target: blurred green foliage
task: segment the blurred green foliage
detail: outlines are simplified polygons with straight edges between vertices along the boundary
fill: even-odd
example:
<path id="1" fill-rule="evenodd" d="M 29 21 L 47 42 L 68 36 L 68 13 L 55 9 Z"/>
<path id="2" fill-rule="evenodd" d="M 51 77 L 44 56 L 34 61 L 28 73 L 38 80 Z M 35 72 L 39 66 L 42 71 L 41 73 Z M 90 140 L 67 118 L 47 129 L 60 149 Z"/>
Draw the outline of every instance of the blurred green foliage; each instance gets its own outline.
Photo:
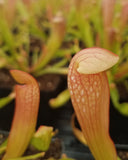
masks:
<path id="1" fill-rule="evenodd" d="M 111 98 L 114 104 L 118 110 L 125 115 L 128 115 L 128 104 L 125 105 L 120 103 L 120 94 L 118 90 L 118 84 L 120 83 L 125 84 L 128 94 L 128 23 L 128 2 L 125 0 L 72 0 L 68 1 L 64 0 L 51 0 L 50 3 L 46 0 L 39 0 L 35 1 L 29 0 L 6 0 L 0 2 L 0 68 L 11 69 L 17 69 L 22 70 L 28 72 L 32 74 L 36 77 L 40 76 L 44 74 L 61 74 L 66 75 L 68 72 L 68 65 L 73 55 L 80 50 L 84 48 L 93 47 L 99 47 L 107 49 L 119 55 L 120 57 L 119 63 L 114 67 L 113 67 L 108 75 L 109 77 L 110 83 L 115 84 L 114 90 L 116 90 L 116 94 L 111 89 Z M 121 111 L 122 105 L 124 109 L 125 113 Z M 69 98 L 65 99 L 63 105 Z"/>
<path id="2" fill-rule="evenodd" d="M 36 77 L 46 74 L 58 74 L 67 75 L 68 71 L 68 65 L 73 55 L 81 49 L 91 47 L 99 47 L 107 49 L 115 53 L 121 57 L 117 65 L 112 68 L 108 73 L 109 82 L 110 84 L 111 98 L 113 103 L 119 112 L 128 117 L 128 102 L 121 102 L 121 95 L 118 88 L 119 84 L 123 84 L 126 90 L 126 94 L 128 94 L 128 0 L 69 0 L 71 1 L 63 0 L 35 0 L 37 1 L 29 0 L 1 0 L 0 3 L 0 69 L 19 69 L 30 73 Z M 70 97 L 67 89 L 49 103 L 55 108 L 61 106 L 70 98 Z M 0 99 L 0 106 L 1 108 L 8 103 L 16 96 L 12 93 L 14 95 Z"/>

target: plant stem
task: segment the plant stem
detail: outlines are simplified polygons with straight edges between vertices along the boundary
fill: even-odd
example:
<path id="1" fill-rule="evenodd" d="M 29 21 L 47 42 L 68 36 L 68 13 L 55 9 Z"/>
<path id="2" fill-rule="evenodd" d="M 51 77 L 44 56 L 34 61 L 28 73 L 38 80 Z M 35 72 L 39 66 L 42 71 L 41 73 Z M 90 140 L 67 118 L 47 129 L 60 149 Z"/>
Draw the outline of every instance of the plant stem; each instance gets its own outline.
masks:
<path id="1" fill-rule="evenodd" d="M 35 72 L 35 76 L 38 76 L 46 74 L 58 74 L 67 75 L 68 71 L 68 68 L 65 67 L 61 68 L 51 67 L 47 67 L 47 68 L 43 70 L 36 73 Z"/>
<path id="2" fill-rule="evenodd" d="M 41 157 L 43 157 L 45 154 L 45 152 L 40 152 L 42 153 L 38 153 L 33 155 L 21 157 L 17 158 L 12 158 L 7 160 L 30 160 L 35 159 Z"/>

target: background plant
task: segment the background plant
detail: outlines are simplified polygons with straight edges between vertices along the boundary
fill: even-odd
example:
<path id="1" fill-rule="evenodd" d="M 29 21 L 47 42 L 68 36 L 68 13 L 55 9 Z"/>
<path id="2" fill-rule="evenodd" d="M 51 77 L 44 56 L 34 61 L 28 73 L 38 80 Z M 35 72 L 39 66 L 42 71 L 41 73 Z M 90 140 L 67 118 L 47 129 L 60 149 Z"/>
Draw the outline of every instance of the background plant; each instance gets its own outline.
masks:
<path id="1" fill-rule="evenodd" d="M 50 4 L 48 0 L 39 0 L 35 1 L 29 0 L 1 0 L 0 3 L 0 67 L 1 71 L 4 70 L 17 69 L 22 70 L 31 74 L 36 78 L 45 74 L 56 74 L 67 75 L 68 69 L 68 65 L 73 55 L 81 49 L 95 46 L 107 49 L 119 55 L 120 59 L 117 65 L 107 72 L 109 80 L 111 92 L 111 98 L 114 105 L 118 110 L 118 111 L 127 116 L 128 114 L 128 103 L 121 101 L 122 96 L 120 93 L 120 86 L 124 88 L 126 95 L 128 92 L 128 10 L 128 4 L 127 0 L 72 0 L 68 1 L 64 0 L 50 0 Z M 68 90 L 66 88 L 60 95 L 50 101 L 50 105 L 54 108 L 59 107 L 66 102 L 70 97 Z M 0 99 L 0 106 L 3 107 L 15 97 L 14 91 L 7 97 Z"/>
<path id="2" fill-rule="evenodd" d="M 110 93 L 109 88 L 108 81 L 105 70 L 107 70 L 118 62 L 119 58 L 117 55 L 115 55 L 107 50 L 95 47 L 96 48 L 90 48 L 82 50 L 75 55 L 71 61 L 69 68 L 68 79 L 68 86 L 71 96 L 72 103 L 78 120 L 82 130 L 83 134 L 92 153 L 96 160 L 105 159 L 117 160 L 117 155 L 115 147 L 109 135 L 109 95 L 110 97 L 109 91 Z M 88 69 L 84 69 L 88 67 Z"/>
<path id="3" fill-rule="evenodd" d="M 111 89 L 111 98 L 116 108 L 124 115 L 128 115 L 128 102 L 122 103 L 120 101 L 121 96 L 119 92 L 120 83 L 125 89 L 126 93 L 128 92 L 128 54 L 127 50 L 128 46 L 128 22 L 128 14 L 127 10 L 128 6 L 128 2 L 125 0 L 74 0 L 67 1 L 63 0 L 58 1 L 56 0 L 51 0 L 51 2 L 39 0 L 38 1 L 26 0 L 8 0 L 4 1 L 1 1 L 0 8 L 0 65 L 1 69 L 19 69 L 30 73 L 37 77 L 42 75 L 51 73 L 58 74 L 67 74 L 68 70 L 68 64 L 72 56 L 81 49 L 96 46 L 108 49 L 120 56 L 120 62 L 110 71 L 108 73 Z M 53 106 L 60 106 L 70 98 L 68 91 L 62 92 L 60 96 L 49 102 Z M 4 103 L 0 105 L 6 104 L 6 99 L 4 99 Z M 8 102 L 13 98 L 11 97 L 7 102 Z"/>
<path id="4" fill-rule="evenodd" d="M 0 149 L 0 154 L 5 153 L 2 157 L 1 159 L 4 160 L 9 159 L 13 160 L 24 159 L 34 159 L 40 157 L 44 157 L 45 153 L 49 148 L 51 142 L 51 138 L 55 135 L 55 132 L 53 132 L 53 127 L 44 126 L 40 126 L 38 130 L 35 133 L 38 114 L 40 97 L 40 93 L 39 86 L 36 80 L 29 74 L 25 72 L 18 70 L 11 70 L 10 72 L 12 76 L 19 84 L 15 85 L 16 100 L 15 105 L 15 110 L 11 127 L 9 135 L 5 141 L 1 144 Z M 41 152 L 33 155 L 22 157 L 21 157 L 28 147 L 28 145 L 29 145 L 33 146 L 36 150 L 36 152 L 42 151 Z M 65 159 L 69 159 L 66 156 Z M 54 159 L 53 156 L 52 159 Z"/>

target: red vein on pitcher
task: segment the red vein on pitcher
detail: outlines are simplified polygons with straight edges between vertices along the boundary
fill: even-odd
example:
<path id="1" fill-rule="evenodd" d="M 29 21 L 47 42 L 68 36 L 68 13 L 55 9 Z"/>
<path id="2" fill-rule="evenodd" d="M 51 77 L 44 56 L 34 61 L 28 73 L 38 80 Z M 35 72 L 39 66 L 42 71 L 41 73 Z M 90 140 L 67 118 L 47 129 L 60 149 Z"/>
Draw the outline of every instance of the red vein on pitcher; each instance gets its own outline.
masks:
<path id="1" fill-rule="evenodd" d="M 12 76 L 20 85 L 16 85 L 15 87 L 16 97 L 16 104 L 14 116 L 11 129 L 9 136 L 6 153 L 5 154 L 3 158 L 3 160 L 9 159 L 10 158 L 14 158 L 18 157 L 22 155 L 26 149 L 35 130 L 37 119 L 38 112 L 39 106 L 39 99 L 40 95 L 39 88 L 38 84 L 34 78 L 30 75 L 29 74 L 22 71 L 16 70 L 11 70 L 10 72 Z"/>
<path id="2" fill-rule="evenodd" d="M 81 51 L 73 57 L 69 67 L 68 80 L 68 85 L 71 96 L 72 103 L 76 113 L 79 122 L 84 135 L 87 141 L 87 143 L 92 153 L 96 160 L 116 160 L 117 156 L 115 148 L 113 143 L 109 135 L 109 87 L 107 77 L 105 71 L 107 69 L 111 67 L 115 64 L 116 64 L 119 58 L 118 56 L 104 49 L 98 48 L 89 48 Z"/>

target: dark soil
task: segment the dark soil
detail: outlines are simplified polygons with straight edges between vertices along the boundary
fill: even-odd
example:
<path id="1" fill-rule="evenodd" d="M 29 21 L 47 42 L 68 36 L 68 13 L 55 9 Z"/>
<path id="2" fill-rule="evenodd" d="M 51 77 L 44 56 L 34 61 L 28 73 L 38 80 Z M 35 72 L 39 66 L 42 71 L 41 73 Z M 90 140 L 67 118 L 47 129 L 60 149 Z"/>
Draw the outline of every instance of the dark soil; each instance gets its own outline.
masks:
<path id="1" fill-rule="evenodd" d="M 120 95 L 120 102 L 128 102 L 128 90 L 127 90 L 125 85 L 123 84 L 125 83 L 117 83 L 117 87 Z"/>
<path id="2" fill-rule="evenodd" d="M 41 92 L 42 91 L 53 91 L 57 88 L 59 83 L 60 83 L 61 79 L 60 75 L 52 74 L 54 75 L 50 74 L 47 74 L 36 78 L 39 84 Z M 0 88 L 13 89 L 13 88 L 16 83 L 11 76 L 8 70 L 4 69 L 3 69 L 1 70 L 0 71 Z"/>
<path id="3" fill-rule="evenodd" d="M 62 151 L 62 147 L 61 140 L 57 138 L 53 139 L 48 150 L 46 152 L 44 157 L 38 158 L 34 160 L 45 160 L 51 157 L 52 157 L 57 160 L 58 159 L 61 157 Z M 31 146 L 30 145 L 24 154 L 24 156 L 32 155 L 37 153 L 40 152 L 42 152 L 37 150 L 33 147 Z M 7 133 L 1 133 L 0 136 L 0 145 L 7 137 Z M 2 154 L 0 157 L 0 160 L 2 159 Z"/>
<path id="4" fill-rule="evenodd" d="M 53 158 L 57 160 L 61 158 L 62 152 L 62 143 L 60 139 L 58 138 L 54 138 L 56 139 L 53 139 L 48 150 L 46 152 L 44 157 L 41 157 L 34 160 L 45 160 L 52 157 Z M 126 150 L 117 150 L 118 155 L 121 159 L 122 160 L 128 160 L 128 151 Z M 31 146 L 30 145 L 26 151 L 23 156 L 26 156 L 35 154 L 41 151 L 36 150 L 34 147 Z M 1 133 L 0 136 L 0 145 L 7 137 L 7 133 Z M 2 159 L 2 154 L 0 157 L 0 160 Z M 88 160 L 90 160 L 89 158 Z"/>
<path id="5" fill-rule="evenodd" d="M 51 143 L 49 148 L 47 152 L 46 150 L 45 156 L 40 158 L 35 159 L 37 160 L 45 160 L 52 157 L 57 160 L 58 159 L 60 159 L 62 153 L 62 149 L 61 140 L 57 138 L 55 139 L 51 142 Z M 25 155 L 30 155 L 38 153 L 40 151 L 38 151 L 34 148 L 31 146 L 29 146 L 29 147 L 26 151 L 24 155 L 27 156 Z"/>
<path id="6" fill-rule="evenodd" d="M 128 160 L 128 151 L 122 150 L 118 150 L 118 155 L 121 159 L 122 160 Z"/>
<path id="7" fill-rule="evenodd" d="M 59 159 L 62 153 L 62 152 L 67 154 L 68 156 L 77 160 L 82 160 L 84 159 L 89 160 L 93 160 L 93 157 L 92 157 L 88 148 L 80 144 L 73 135 L 70 124 L 70 121 L 73 110 L 71 106 L 71 102 L 70 102 L 63 107 L 58 109 L 54 110 L 50 108 L 48 103 L 49 99 L 55 97 L 67 86 L 66 77 L 61 76 L 57 75 L 45 75 L 36 79 L 38 80 L 40 86 L 41 92 L 41 97 L 39 113 L 38 117 L 37 128 L 41 125 L 50 125 L 54 127 L 54 129 L 59 129 L 59 136 L 57 135 L 58 138 L 53 140 L 48 151 L 47 152 L 45 156 L 45 159 L 52 156 L 56 159 Z M 128 141 L 127 135 L 128 131 L 127 127 L 124 127 L 124 124 L 128 123 L 128 119 L 127 118 L 122 116 L 116 111 L 111 106 L 110 115 L 111 115 L 110 122 L 110 130 L 111 136 L 114 141 L 117 144 L 121 144 L 119 143 L 125 144 L 128 146 Z M 0 97 L 7 96 L 10 92 L 14 85 L 16 84 L 12 78 L 7 70 L 0 70 Z M 14 110 L 14 100 L 11 104 L 1 109 L 0 114 L 0 130 L 5 130 L 9 131 L 10 129 L 12 119 Z M 127 151 L 126 149 L 117 147 L 118 154 L 121 159 L 124 160 L 128 160 L 128 148 L 127 146 Z M 29 147 L 25 153 L 25 155 L 28 155 L 37 153 L 38 151 L 29 146 Z M 0 139 L 5 137 L 2 135 L 0 135 Z M 124 140 L 120 143 L 120 138 Z M 39 158 L 41 159 L 36 159 L 39 160 L 43 160 L 43 158 Z M 64 151 L 62 150 L 63 148 L 62 146 L 64 146 Z M 120 122 L 117 124 L 118 120 Z M 125 131 L 125 136 L 122 132 L 124 133 Z M 114 114 L 113 115 L 113 110 L 114 110 Z"/>

